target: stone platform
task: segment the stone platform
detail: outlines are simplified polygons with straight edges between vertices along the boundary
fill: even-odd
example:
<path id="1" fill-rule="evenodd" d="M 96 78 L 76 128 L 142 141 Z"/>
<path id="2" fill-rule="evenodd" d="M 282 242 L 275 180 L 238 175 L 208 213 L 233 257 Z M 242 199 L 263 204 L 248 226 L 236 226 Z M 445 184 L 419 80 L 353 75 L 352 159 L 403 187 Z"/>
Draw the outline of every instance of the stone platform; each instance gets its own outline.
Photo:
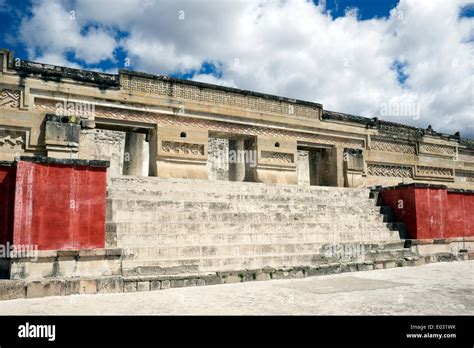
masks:
<path id="1" fill-rule="evenodd" d="M 310 186 L 270 185 L 254 183 L 232 183 L 221 181 L 210 182 L 198 180 L 118 177 L 109 179 L 107 190 L 107 245 L 106 249 L 40 251 L 37 258 L 13 258 L 3 262 L 2 267 L 9 279 L 0 281 L 1 299 L 93 293 L 144 291 L 188 286 L 222 284 L 248 281 L 293 278 L 406 266 L 414 266 L 431 262 L 472 259 L 474 238 L 417 241 L 403 240 L 404 226 L 393 222 L 391 212 L 386 207 L 376 206 L 369 189 Z"/>

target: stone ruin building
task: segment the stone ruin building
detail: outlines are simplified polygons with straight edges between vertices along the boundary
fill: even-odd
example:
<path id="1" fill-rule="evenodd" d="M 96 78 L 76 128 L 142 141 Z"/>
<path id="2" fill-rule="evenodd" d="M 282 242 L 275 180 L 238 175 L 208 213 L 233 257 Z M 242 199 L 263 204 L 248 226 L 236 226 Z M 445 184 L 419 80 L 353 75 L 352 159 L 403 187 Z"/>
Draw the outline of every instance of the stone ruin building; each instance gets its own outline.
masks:
<path id="1" fill-rule="evenodd" d="M 16 59 L 11 51 L 4 49 L 0 51 L 0 191 L 2 197 L 0 243 L 13 246 L 36 245 L 36 257 L 12 253 L 0 261 L 0 298 L 32 297 L 62 294 L 154 290 L 172 287 L 294 277 L 418 264 L 449 259 L 472 258 L 474 195 L 474 140 L 461 137 L 459 133 L 452 135 L 391 122 L 325 110 L 322 104 L 122 69 L 117 75 L 73 69 Z"/>

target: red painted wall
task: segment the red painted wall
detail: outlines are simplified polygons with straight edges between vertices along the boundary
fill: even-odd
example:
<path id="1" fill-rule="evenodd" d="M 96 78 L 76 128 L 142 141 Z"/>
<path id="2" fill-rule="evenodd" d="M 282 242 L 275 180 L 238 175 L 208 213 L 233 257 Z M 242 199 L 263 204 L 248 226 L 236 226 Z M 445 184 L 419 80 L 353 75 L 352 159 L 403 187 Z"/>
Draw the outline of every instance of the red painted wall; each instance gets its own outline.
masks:
<path id="1" fill-rule="evenodd" d="M 106 168 L 35 163 L 20 161 L 17 165 L 17 170 L 15 198 L 16 202 L 14 218 L 13 244 L 37 245 L 39 250 L 103 248 L 105 244 L 105 220 Z"/>
<path id="2" fill-rule="evenodd" d="M 16 166 L 0 166 L 0 244 L 5 246 L 7 242 L 12 242 L 13 236 L 13 216 L 15 196 L 15 184 Z"/>
<path id="3" fill-rule="evenodd" d="M 408 186 L 403 186 L 380 191 L 383 203 L 391 207 L 394 213 L 396 220 L 405 223 L 408 236 L 411 239 L 435 239 L 468 236 L 474 236 L 474 193 L 470 192 L 450 192 L 445 188 L 422 187 Z M 404 204 L 399 204 L 401 200 Z"/>
<path id="4" fill-rule="evenodd" d="M 417 188 L 415 188 L 416 214 L 417 218 L 416 223 L 416 235 L 417 239 L 436 239 L 443 238 L 445 233 L 446 216 L 447 202 L 447 189 Z"/>
<path id="5" fill-rule="evenodd" d="M 474 236 L 474 195 L 472 194 L 455 192 L 448 192 L 447 199 L 449 208 L 447 219 L 447 224 L 449 227 L 446 232 L 446 237 L 469 236 Z"/>

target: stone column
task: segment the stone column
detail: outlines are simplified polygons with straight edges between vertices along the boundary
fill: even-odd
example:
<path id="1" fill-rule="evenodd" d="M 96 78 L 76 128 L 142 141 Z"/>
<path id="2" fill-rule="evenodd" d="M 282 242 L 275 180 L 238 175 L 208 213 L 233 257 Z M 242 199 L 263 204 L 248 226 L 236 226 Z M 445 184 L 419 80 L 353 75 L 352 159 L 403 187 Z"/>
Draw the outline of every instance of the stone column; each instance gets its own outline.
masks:
<path id="1" fill-rule="evenodd" d="M 334 151 L 336 172 L 335 173 L 336 180 L 335 181 L 336 186 L 340 187 L 344 187 L 344 147 L 339 145 L 335 147 Z"/>
<path id="2" fill-rule="evenodd" d="M 229 140 L 229 181 L 243 181 L 245 177 L 246 166 L 244 152 L 245 148 L 244 144 L 244 140 L 241 139 L 237 140 Z"/>
<path id="3" fill-rule="evenodd" d="M 144 158 L 143 147 L 145 139 L 145 134 L 136 133 L 132 133 L 126 132 L 124 160 L 123 175 L 143 176 L 143 172 Z"/>

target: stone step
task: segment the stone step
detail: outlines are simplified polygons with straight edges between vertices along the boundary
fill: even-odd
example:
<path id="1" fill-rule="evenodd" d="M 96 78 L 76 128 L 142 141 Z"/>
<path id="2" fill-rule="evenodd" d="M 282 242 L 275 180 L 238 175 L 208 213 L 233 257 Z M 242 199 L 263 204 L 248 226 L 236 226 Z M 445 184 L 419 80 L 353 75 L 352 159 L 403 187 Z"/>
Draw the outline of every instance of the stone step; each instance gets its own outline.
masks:
<path id="1" fill-rule="evenodd" d="M 117 246 L 121 247 L 144 246 L 157 246 L 190 245 L 226 244 L 259 243 L 269 243 L 273 244 L 290 243 L 329 243 L 335 241 L 341 241 L 348 242 L 360 240 L 362 237 L 366 237 L 362 240 L 378 240 L 395 241 L 399 240 L 399 233 L 395 231 L 380 230 L 366 231 L 363 234 L 351 232 L 343 232 L 329 236 L 327 234 L 310 232 L 302 233 L 300 232 L 291 234 L 278 230 L 278 232 L 270 233 L 218 233 L 214 234 L 210 233 L 147 233 L 149 234 L 140 233 L 117 235 Z"/>
<path id="2" fill-rule="evenodd" d="M 206 192 L 197 191 L 191 192 L 185 190 L 181 191 L 169 191 L 157 190 L 153 192 L 132 190 L 126 191 L 122 191 L 108 188 L 106 199 L 144 200 L 155 201 L 184 201 L 192 202 L 196 201 L 203 202 L 226 202 L 249 203 L 258 203 L 263 200 L 275 204 L 293 203 L 326 204 L 339 204 L 343 203 L 342 198 L 351 200 L 365 204 L 375 205 L 374 200 L 364 195 L 359 194 L 355 195 L 349 192 L 341 192 L 337 194 L 321 192 L 316 192 L 308 194 L 294 193 L 245 193 L 241 192 L 229 193 L 216 191 Z"/>
<path id="3" fill-rule="evenodd" d="M 209 197 L 204 197 L 200 196 L 194 197 L 189 197 L 185 194 L 179 195 L 175 197 L 147 196 L 143 194 L 138 197 L 133 197 L 129 195 L 125 195 L 121 197 L 107 198 L 106 202 L 121 209 L 141 209 L 158 208 L 173 204 L 177 206 L 185 206 L 192 208 L 195 206 L 208 206 L 214 209 L 231 209 L 245 207 L 251 207 L 257 209 L 266 208 L 271 209 L 277 207 L 314 207 L 320 209 L 326 207 L 340 207 L 361 206 L 381 212 L 381 207 L 375 206 L 369 198 L 349 198 L 345 196 L 342 198 L 324 198 L 316 196 L 306 196 L 308 197 L 294 196 L 285 197 L 281 196 L 251 196 Z"/>
<path id="4" fill-rule="evenodd" d="M 218 181 L 175 179 L 167 179 L 152 177 L 122 177 L 118 178 L 113 178 L 108 181 L 108 188 L 114 191 L 124 190 L 130 192 L 160 192 L 165 191 L 206 192 L 233 193 L 243 194 L 247 192 L 251 194 L 297 194 L 312 193 L 333 195 L 344 194 L 369 198 L 370 190 L 365 188 L 347 188 L 335 187 L 313 186 L 285 185 L 270 185 L 259 183 Z"/>
<path id="5" fill-rule="evenodd" d="M 113 212 L 107 211 L 107 222 L 127 222 L 131 223 L 140 222 L 211 222 L 215 223 L 219 222 L 240 223 L 256 223 L 271 222 L 275 223 L 290 222 L 326 222 L 331 223 L 341 221 L 349 225 L 364 221 L 371 222 L 384 222 L 384 216 L 379 214 L 370 214 L 364 213 L 364 209 L 353 207 L 346 210 L 341 210 L 323 214 L 319 214 L 312 212 L 277 212 L 273 213 L 269 212 L 220 212 L 166 211 L 125 211 Z"/>
<path id="6" fill-rule="evenodd" d="M 300 254 L 268 254 L 255 256 L 223 257 L 204 257 L 194 258 L 164 259 L 159 261 L 153 260 L 124 260 L 122 264 L 122 272 L 125 276 L 142 275 L 149 275 L 176 272 L 218 272 L 249 269 L 279 268 L 312 266 L 321 264 L 321 259 L 325 257 L 316 253 Z M 382 260 L 394 260 L 415 255 L 406 249 L 395 249 L 380 253 L 378 252 L 367 258 L 371 263 L 373 259 Z M 332 262 L 340 262 L 345 259 L 364 261 L 364 257 L 357 257 L 341 256 L 338 258 L 333 258 Z"/>
<path id="7" fill-rule="evenodd" d="M 245 257 L 265 255 L 281 255 L 304 254 L 310 253 L 317 254 L 324 254 L 329 250 L 329 246 L 339 244 L 335 242 L 315 243 L 288 243 L 272 244 L 268 242 L 264 243 L 230 244 L 200 245 L 193 246 L 187 245 L 162 246 L 152 247 L 128 247 L 124 248 L 124 259 L 143 260 L 157 260 L 196 258 L 219 257 Z M 369 241 L 375 244 L 384 242 L 380 240 Z M 359 245 L 361 242 L 354 242 L 353 245 Z M 368 242 L 368 240 L 363 241 Z"/>
<path id="8" fill-rule="evenodd" d="M 147 184 L 156 185 L 157 183 L 174 185 L 179 184 L 186 185 L 201 185 L 201 183 L 211 183 L 215 186 L 226 186 L 230 183 L 243 186 L 251 186 L 256 185 L 262 187 L 292 188 L 299 187 L 303 189 L 311 189 L 320 187 L 325 188 L 338 188 L 340 187 L 322 186 L 311 186 L 287 184 L 267 184 L 256 182 L 239 182 L 235 181 L 213 180 L 194 179 L 172 178 L 163 178 L 151 176 L 146 177 L 140 176 L 113 176 L 108 179 L 108 184 L 121 184 L 130 185 Z M 365 190 L 370 191 L 370 188 L 354 188 L 354 190 Z"/>
<path id="9" fill-rule="evenodd" d="M 226 209 L 223 205 L 218 209 L 214 209 L 210 204 L 194 205 L 179 204 L 175 202 L 171 202 L 168 204 L 163 204 L 158 207 L 144 206 L 140 208 L 134 209 L 133 206 L 120 208 L 109 204 L 107 207 L 107 219 L 111 221 L 117 218 L 121 219 L 121 216 L 135 216 L 139 219 L 144 216 L 153 215 L 155 220 L 169 217 L 171 215 L 175 215 L 181 218 L 191 217 L 192 219 L 201 218 L 206 220 L 213 219 L 229 219 L 225 216 L 234 216 L 244 220 L 252 215 L 285 216 L 292 214 L 298 214 L 305 217 L 320 220 L 319 217 L 332 216 L 339 217 L 339 219 L 344 219 L 355 220 L 350 217 L 357 216 L 362 219 L 368 216 L 383 216 L 382 221 L 387 221 L 389 217 L 385 214 L 379 214 L 376 209 L 365 208 L 361 206 L 341 207 L 309 207 L 285 206 L 269 208 L 262 207 L 257 209 L 251 206 L 244 206 Z M 135 221 L 132 217 L 130 221 Z"/>
<path id="10" fill-rule="evenodd" d="M 229 234 L 254 233 L 283 232 L 290 235 L 296 233 L 309 233 L 327 235 L 338 232 L 346 232 L 359 233 L 359 231 L 371 231 L 375 230 L 383 232 L 389 232 L 391 223 L 387 223 L 375 221 L 361 221 L 354 223 L 342 220 L 331 222 L 310 222 L 296 221 L 277 223 L 267 222 L 257 223 L 245 222 L 227 223 L 195 221 L 187 222 L 165 222 L 161 223 L 151 222 L 139 222 L 135 223 L 123 222 L 112 222 L 107 223 L 107 230 L 115 233 L 119 236 L 128 235 L 165 233 L 170 234 L 184 233 L 189 234 L 208 234 L 225 233 Z"/>
<path id="11" fill-rule="evenodd" d="M 276 202 L 263 198 L 256 202 L 238 201 L 190 201 L 182 198 L 174 200 L 162 200 L 146 199 L 142 197 L 140 200 L 127 198 L 115 199 L 107 199 L 106 202 L 110 210 L 115 211 L 128 211 L 126 210 L 140 211 L 159 210 L 168 209 L 186 211 L 192 210 L 211 211 L 256 211 L 263 210 L 268 212 L 285 210 L 298 211 L 298 210 L 319 212 L 332 211 L 338 211 L 341 209 L 347 209 L 355 211 L 359 211 L 363 209 L 370 212 L 381 212 L 381 208 L 374 206 L 371 202 L 360 200 L 348 200 L 326 201 L 318 199 L 298 200 L 293 200 L 285 202 Z"/>
<path id="12" fill-rule="evenodd" d="M 309 254 L 285 255 L 266 255 L 243 257 L 215 257 L 199 258 L 173 259 L 157 261 L 144 261 L 146 260 L 132 261 L 124 260 L 122 264 L 122 272 L 124 276 L 141 275 L 150 275 L 158 273 L 168 269 L 179 269 L 181 268 L 193 270 L 197 272 L 230 271 L 240 269 L 256 269 L 270 267 L 277 268 L 281 268 L 301 266 L 309 266 L 319 264 L 313 252 Z"/>
<path id="13" fill-rule="evenodd" d="M 300 192 L 296 191 L 292 192 L 285 191 L 279 192 L 266 192 L 265 190 L 255 191 L 244 191 L 238 190 L 229 192 L 225 188 L 201 189 L 197 188 L 190 192 L 191 188 L 184 188 L 168 189 L 156 187 L 154 189 L 150 188 L 131 187 L 126 189 L 122 189 L 110 186 L 107 190 L 107 198 L 135 198 L 139 199 L 144 197 L 158 199 L 165 199 L 172 200 L 184 198 L 190 199 L 221 200 L 225 201 L 230 200 L 258 200 L 264 197 L 278 200 L 286 201 L 300 197 L 303 199 L 313 198 L 328 199 L 336 199 L 342 197 L 349 197 L 353 199 L 369 200 L 373 202 L 375 201 L 363 192 L 348 189 L 341 191 L 335 191 L 319 190 L 312 192 Z"/>

